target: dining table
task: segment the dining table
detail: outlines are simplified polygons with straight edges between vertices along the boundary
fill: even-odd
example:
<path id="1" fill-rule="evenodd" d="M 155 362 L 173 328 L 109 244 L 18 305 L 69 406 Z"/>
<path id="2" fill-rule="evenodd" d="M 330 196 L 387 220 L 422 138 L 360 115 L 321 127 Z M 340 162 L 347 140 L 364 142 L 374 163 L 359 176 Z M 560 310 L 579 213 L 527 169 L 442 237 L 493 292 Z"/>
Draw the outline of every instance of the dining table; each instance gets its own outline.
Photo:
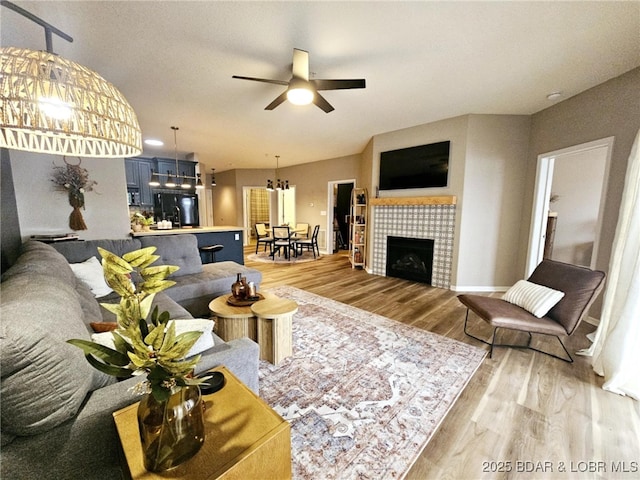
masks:
<path id="1" fill-rule="evenodd" d="M 290 237 L 293 237 L 297 235 L 297 234 L 308 233 L 308 227 L 291 227 L 289 226 Z M 267 227 L 266 230 L 268 233 L 272 233 L 272 227 Z M 285 227 L 289 225 L 281 225 L 281 226 Z"/>

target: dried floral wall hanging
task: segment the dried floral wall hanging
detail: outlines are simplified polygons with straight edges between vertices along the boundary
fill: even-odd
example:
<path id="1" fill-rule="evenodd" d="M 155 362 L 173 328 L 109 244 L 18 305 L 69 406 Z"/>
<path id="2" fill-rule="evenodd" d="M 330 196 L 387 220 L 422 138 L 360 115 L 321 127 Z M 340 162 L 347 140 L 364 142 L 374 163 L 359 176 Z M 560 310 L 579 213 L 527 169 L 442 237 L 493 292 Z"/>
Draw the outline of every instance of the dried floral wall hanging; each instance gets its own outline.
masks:
<path id="1" fill-rule="evenodd" d="M 69 217 L 69 227 L 73 230 L 87 230 L 80 208 L 85 208 L 85 202 L 84 193 L 92 191 L 97 182 L 90 180 L 88 171 L 80 166 L 82 161 L 80 157 L 77 164 L 70 164 L 65 156 L 63 159 L 66 166 L 56 166 L 54 162 L 52 181 L 58 190 L 68 193 L 69 204 L 74 208 Z"/>

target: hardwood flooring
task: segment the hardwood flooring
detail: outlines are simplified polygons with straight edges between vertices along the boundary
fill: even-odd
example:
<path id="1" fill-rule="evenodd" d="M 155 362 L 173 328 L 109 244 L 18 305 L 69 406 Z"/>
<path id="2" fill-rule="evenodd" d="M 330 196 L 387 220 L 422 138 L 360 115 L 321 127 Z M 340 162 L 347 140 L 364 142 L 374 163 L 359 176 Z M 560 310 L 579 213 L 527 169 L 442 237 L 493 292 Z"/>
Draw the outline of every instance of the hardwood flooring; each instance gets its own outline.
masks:
<path id="1" fill-rule="evenodd" d="M 601 387 L 604 380 L 594 374 L 588 358 L 574 355 L 574 363 L 570 364 L 527 350 L 497 348 L 492 359 L 487 357 L 405 478 L 409 480 L 436 479 L 558 479 L 640 479 L 640 402 L 605 391 Z M 247 265 L 263 272 L 262 290 L 284 284 L 294 286 L 404 323 L 483 348 L 488 348 L 463 333 L 465 310 L 454 292 L 404 280 L 371 275 L 362 270 L 352 269 L 345 254 L 324 255 L 316 262 L 287 265 L 278 265 L 246 261 Z M 585 335 L 596 328 L 584 322 L 565 343 L 571 353 L 590 344 Z M 474 332 L 488 336 L 490 332 L 481 322 L 471 322 Z M 545 348 L 552 348 L 554 339 L 542 339 Z M 251 253 L 254 247 L 246 247 L 245 254 Z"/>

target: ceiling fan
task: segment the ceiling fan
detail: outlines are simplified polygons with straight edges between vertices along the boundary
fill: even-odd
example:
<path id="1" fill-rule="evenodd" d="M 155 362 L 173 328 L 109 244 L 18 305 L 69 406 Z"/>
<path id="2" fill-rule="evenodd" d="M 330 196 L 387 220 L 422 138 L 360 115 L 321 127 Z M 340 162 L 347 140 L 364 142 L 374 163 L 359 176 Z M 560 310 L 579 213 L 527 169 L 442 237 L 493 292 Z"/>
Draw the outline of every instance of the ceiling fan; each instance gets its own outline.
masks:
<path id="1" fill-rule="evenodd" d="M 233 75 L 232 78 L 248 80 L 287 86 L 287 90 L 280 95 L 264 109 L 267 110 L 273 110 L 282 103 L 287 100 L 296 105 L 306 105 L 312 102 L 326 113 L 332 112 L 335 108 L 317 91 L 326 90 L 350 89 L 365 88 L 365 79 L 309 79 L 309 52 L 294 48 L 293 55 L 292 77 L 289 81 L 285 81 Z"/>

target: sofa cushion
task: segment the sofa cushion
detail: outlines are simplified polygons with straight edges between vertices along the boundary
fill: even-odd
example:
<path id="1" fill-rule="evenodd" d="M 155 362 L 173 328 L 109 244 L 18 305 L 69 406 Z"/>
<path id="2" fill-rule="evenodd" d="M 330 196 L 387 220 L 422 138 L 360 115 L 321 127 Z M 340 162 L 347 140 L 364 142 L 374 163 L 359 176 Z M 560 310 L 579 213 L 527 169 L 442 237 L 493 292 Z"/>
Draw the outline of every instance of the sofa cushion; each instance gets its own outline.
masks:
<path id="1" fill-rule="evenodd" d="M 214 322 L 208 319 L 175 319 L 168 322 L 167 326 L 170 326 L 171 322 L 175 323 L 175 332 L 176 336 L 186 332 L 197 331 L 201 332 L 201 335 L 186 355 L 186 357 L 192 357 L 214 347 L 214 341 L 212 333 Z M 115 350 L 114 336 L 110 330 L 105 332 L 97 332 L 91 335 L 91 341 Z"/>
<path id="2" fill-rule="evenodd" d="M 0 391 L 2 402 L 0 407 L 2 431 L 17 435 L 34 435 L 48 430 L 75 416 L 90 391 L 114 382 L 113 378 L 99 372 L 89 365 L 81 350 L 66 343 L 67 338 L 90 339 L 83 321 L 83 313 L 75 289 L 52 276 L 30 273 L 13 276 L 1 284 L 0 314 L 2 321 L 0 333 L 0 369 L 2 377 Z"/>
<path id="3" fill-rule="evenodd" d="M 63 242 L 52 244 L 54 248 L 62 254 L 67 259 L 68 263 L 75 263 L 82 262 L 94 256 L 101 260 L 101 257 L 98 251 L 98 247 L 103 248 L 121 257 L 126 253 L 142 248 L 139 240 L 135 238 L 130 239 L 110 239 Z"/>
<path id="4" fill-rule="evenodd" d="M 192 317 L 189 311 L 172 299 L 164 292 L 168 291 L 162 291 L 155 294 L 153 301 L 151 311 L 152 312 L 157 305 L 159 313 L 167 311 L 171 319 L 179 318 L 183 319 Z M 101 306 L 101 319 L 94 321 L 111 322 L 116 322 L 116 316 L 112 313 Z M 120 297 L 114 293 L 106 297 L 99 299 L 101 303 L 119 303 Z"/>
<path id="5" fill-rule="evenodd" d="M 76 284 L 76 278 L 64 257 L 48 244 L 30 240 L 22 244 L 21 250 L 21 254 L 11 268 L 2 275 L 2 282 L 16 275 L 29 274 L 40 274 L 48 276 L 66 284 L 73 286 Z"/>
<path id="6" fill-rule="evenodd" d="M 173 273 L 170 277 L 176 277 L 185 275 L 201 273 L 203 269 L 202 263 L 198 248 L 196 236 L 191 234 L 178 234 L 174 235 L 150 236 L 141 237 L 140 240 L 143 248 L 153 246 L 157 247 L 155 254 L 161 257 L 154 265 L 174 265 L 179 267 L 179 270 Z"/>
<path id="7" fill-rule="evenodd" d="M 246 278 L 248 282 L 253 282 L 257 285 L 261 283 L 262 276 L 261 272 L 232 261 L 224 261 L 203 265 L 203 271 L 199 274 L 185 275 L 171 279 L 177 283 L 165 291 L 168 296 L 185 307 L 193 316 L 202 317 L 209 314 L 208 305 L 211 300 L 223 294 L 231 294 L 231 286 L 239 273 Z"/>

